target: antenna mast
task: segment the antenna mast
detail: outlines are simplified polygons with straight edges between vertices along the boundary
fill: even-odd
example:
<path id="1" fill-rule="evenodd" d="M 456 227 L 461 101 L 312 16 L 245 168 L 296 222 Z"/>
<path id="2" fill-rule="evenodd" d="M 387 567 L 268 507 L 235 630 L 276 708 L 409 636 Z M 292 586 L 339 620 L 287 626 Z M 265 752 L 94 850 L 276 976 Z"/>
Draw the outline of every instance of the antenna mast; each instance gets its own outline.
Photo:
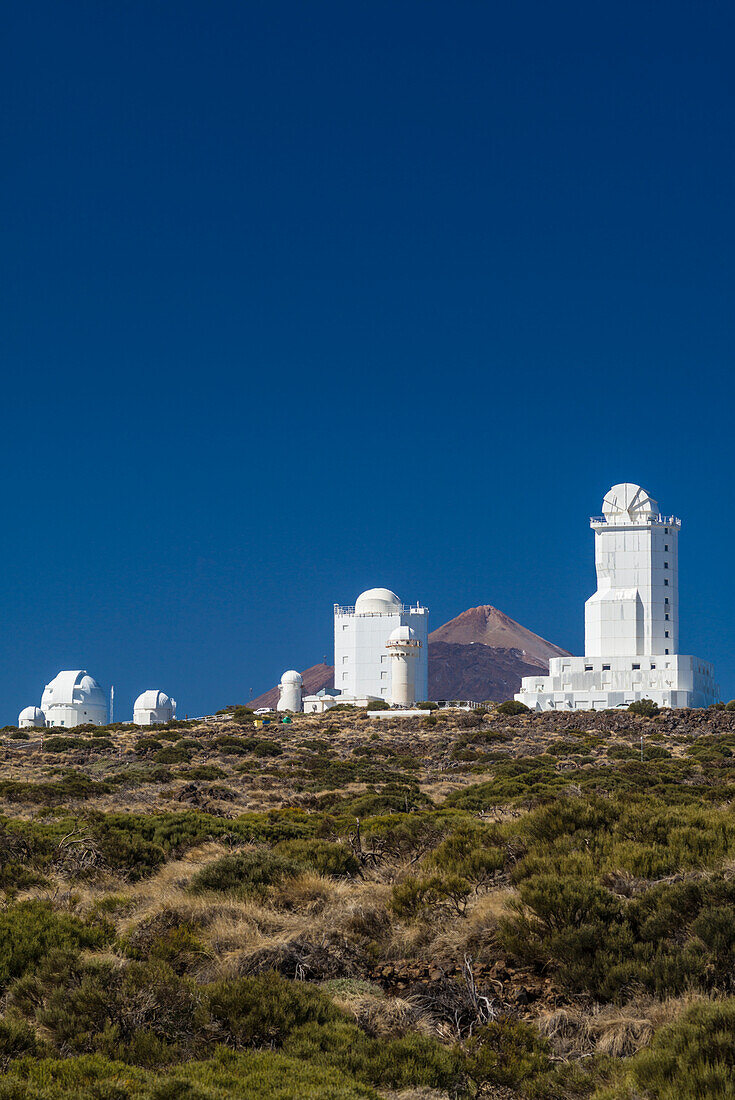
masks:
<path id="1" fill-rule="evenodd" d="M 110 710 L 109 721 L 111 725 L 113 723 L 114 715 L 114 686 L 111 686 L 110 693 Z"/>

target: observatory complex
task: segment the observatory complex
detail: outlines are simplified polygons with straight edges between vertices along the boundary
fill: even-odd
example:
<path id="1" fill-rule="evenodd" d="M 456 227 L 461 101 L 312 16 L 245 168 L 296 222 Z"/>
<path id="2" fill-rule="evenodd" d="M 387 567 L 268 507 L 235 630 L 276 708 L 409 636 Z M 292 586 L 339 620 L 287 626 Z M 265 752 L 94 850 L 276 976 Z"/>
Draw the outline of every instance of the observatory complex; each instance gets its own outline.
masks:
<path id="1" fill-rule="evenodd" d="M 598 588 L 585 604 L 585 656 L 551 658 L 548 676 L 526 676 L 515 698 L 535 710 L 598 710 L 624 706 L 646 697 L 665 707 L 704 707 L 720 699 L 711 664 L 694 657 L 678 655 L 678 541 L 681 519 L 660 514 L 657 503 L 637 484 L 625 483 L 613 486 L 604 498 L 601 516 L 591 517 Z"/>
<path id="2" fill-rule="evenodd" d="M 96 680 L 84 670 L 60 671 L 44 689 L 40 707 L 28 706 L 19 713 L 18 724 L 19 728 L 44 727 L 59 727 L 72 728 L 76 726 L 90 724 L 103 727 L 108 721 L 108 709 L 106 695 Z M 135 702 L 133 720 L 136 725 L 150 725 L 167 722 L 176 717 L 176 701 L 160 690 L 150 690 L 142 693 Z"/>
<path id="3" fill-rule="evenodd" d="M 404 708 L 426 699 L 428 694 L 428 609 L 419 605 L 405 606 L 394 592 L 384 588 L 374 588 L 361 594 L 353 606 L 334 605 L 334 690 L 323 689 L 315 695 L 303 695 L 302 675 L 292 669 L 284 673 L 279 686 L 278 711 L 322 713 L 338 703 L 367 706 L 372 702 L 382 701 Z"/>

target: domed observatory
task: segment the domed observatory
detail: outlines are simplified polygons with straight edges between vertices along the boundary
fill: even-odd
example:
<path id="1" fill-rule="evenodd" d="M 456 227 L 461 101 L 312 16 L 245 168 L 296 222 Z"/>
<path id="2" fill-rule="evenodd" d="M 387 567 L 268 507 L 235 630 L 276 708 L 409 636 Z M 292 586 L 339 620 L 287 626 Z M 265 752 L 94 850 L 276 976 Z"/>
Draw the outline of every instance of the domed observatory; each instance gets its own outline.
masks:
<path id="1" fill-rule="evenodd" d="M 357 599 L 354 606 L 334 606 L 335 655 L 335 693 L 360 699 L 369 698 L 389 700 L 391 691 L 391 672 L 386 644 L 390 635 L 399 627 L 410 627 L 420 644 L 416 660 L 414 691 L 416 700 L 426 699 L 428 695 L 428 608 L 420 606 L 405 606 L 393 591 L 383 588 L 375 588 L 363 592 Z"/>
<path id="2" fill-rule="evenodd" d="M 418 666 L 418 660 L 422 644 L 411 627 L 403 625 L 392 631 L 386 643 L 391 667 L 391 684 L 390 701 L 393 706 L 410 707 L 417 701 L 416 688 L 416 674 Z"/>
<path id="3" fill-rule="evenodd" d="M 661 514 L 657 502 L 636 483 L 621 483 L 612 487 L 603 499 L 602 514 L 589 520 L 594 534 L 597 589 L 585 604 L 585 656 L 551 658 L 548 676 L 525 676 L 516 698 L 534 710 L 598 710 L 626 706 L 645 697 L 664 707 L 704 707 L 720 698 L 712 666 L 699 658 L 678 654 L 678 538 L 682 521 L 674 516 Z"/>
<path id="4" fill-rule="evenodd" d="M 137 725 L 152 725 L 170 722 L 176 715 L 176 700 L 170 697 L 161 690 L 152 689 L 143 692 L 135 701 L 134 706 L 133 722 Z"/>
<path id="5" fill-rule="evenodd" d="M 47 726 L 68 728 L 83 724 L 106 725 L 108 720 L 107 701 L 105 694 L 97 681 L 84 670 L 61 671 L 44 689 L 41 702 L 41 709 L 45 714 Z"/>
<path id="6" fill-rule="evenodd" d="M 301 712 L 303 708 L 302 698 L 303 688 L 303 682 L 301 674 L 294 670 L 289 670 L 283 673 L 279 686 L 279 699 L 277 705 L 277 711 Z"/>
<path id="7" fill-rule="evenodd" d="M 41 708 L 34 706 L 28 706 L 19 713 L 18 724 L 19 728 L 44 727 L 46 723 L 46 718 Z"/>

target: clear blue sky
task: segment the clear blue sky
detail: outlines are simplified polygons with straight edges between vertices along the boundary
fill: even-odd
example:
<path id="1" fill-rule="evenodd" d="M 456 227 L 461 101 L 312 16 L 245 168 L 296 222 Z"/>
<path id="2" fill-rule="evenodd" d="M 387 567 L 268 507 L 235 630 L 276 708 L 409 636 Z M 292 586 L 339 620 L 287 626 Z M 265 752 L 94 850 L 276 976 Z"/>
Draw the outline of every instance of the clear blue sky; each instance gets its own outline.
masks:
<path id="1" fill-rule="evenodd" d="M 3 373 L 0 721 L 12 721 L 60 668 L 84 667 L 117 692 L 118 717 L 129 717 L 136 693 L 154 685 L 176 695 L 182 713 L 203 713 L 269 688 L 285 667 L 304 667 L 331 653 L 331 607 L 377 584 L 429 605 L 434 626 L 478 603 L 491 603 L 551 640 L 581 653 L 584 600 L 595 587 L 589 518 L 612 482 L 635 480 L 684 521 L 680 545 L 681 651 L 714 660 L 726 699 L 735 694 L 732 622 L 735 225 L 734 79 L 735 9 L 726 3 L 537 3 L 236 0 L 23 1 L 2 12 L 1 339 Z"/>

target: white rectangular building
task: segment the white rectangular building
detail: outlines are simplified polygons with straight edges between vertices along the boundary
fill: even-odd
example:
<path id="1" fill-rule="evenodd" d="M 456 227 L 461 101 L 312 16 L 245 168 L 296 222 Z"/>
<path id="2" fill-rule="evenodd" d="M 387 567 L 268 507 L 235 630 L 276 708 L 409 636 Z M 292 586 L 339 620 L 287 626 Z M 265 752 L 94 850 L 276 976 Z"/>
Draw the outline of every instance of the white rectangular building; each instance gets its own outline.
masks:
<path id="1" fill-rule="evenodd" d="M 416 702 L 428 699 L 428 609 L 419 605 L 412 607 L 403 605 L 397 596 L 388 589 L 371 589 L 359 596 L 354 606 L 334 605 L 335 657 L 335 689 L 343 695 L 360 698 L 373 697 L 389 701 L 391 697 L 391 672 L 390 653 L 386 646 L 389 636 L 399 626 L 410 626 L 421 645 L 418 650 L 415 686 Z"/>

